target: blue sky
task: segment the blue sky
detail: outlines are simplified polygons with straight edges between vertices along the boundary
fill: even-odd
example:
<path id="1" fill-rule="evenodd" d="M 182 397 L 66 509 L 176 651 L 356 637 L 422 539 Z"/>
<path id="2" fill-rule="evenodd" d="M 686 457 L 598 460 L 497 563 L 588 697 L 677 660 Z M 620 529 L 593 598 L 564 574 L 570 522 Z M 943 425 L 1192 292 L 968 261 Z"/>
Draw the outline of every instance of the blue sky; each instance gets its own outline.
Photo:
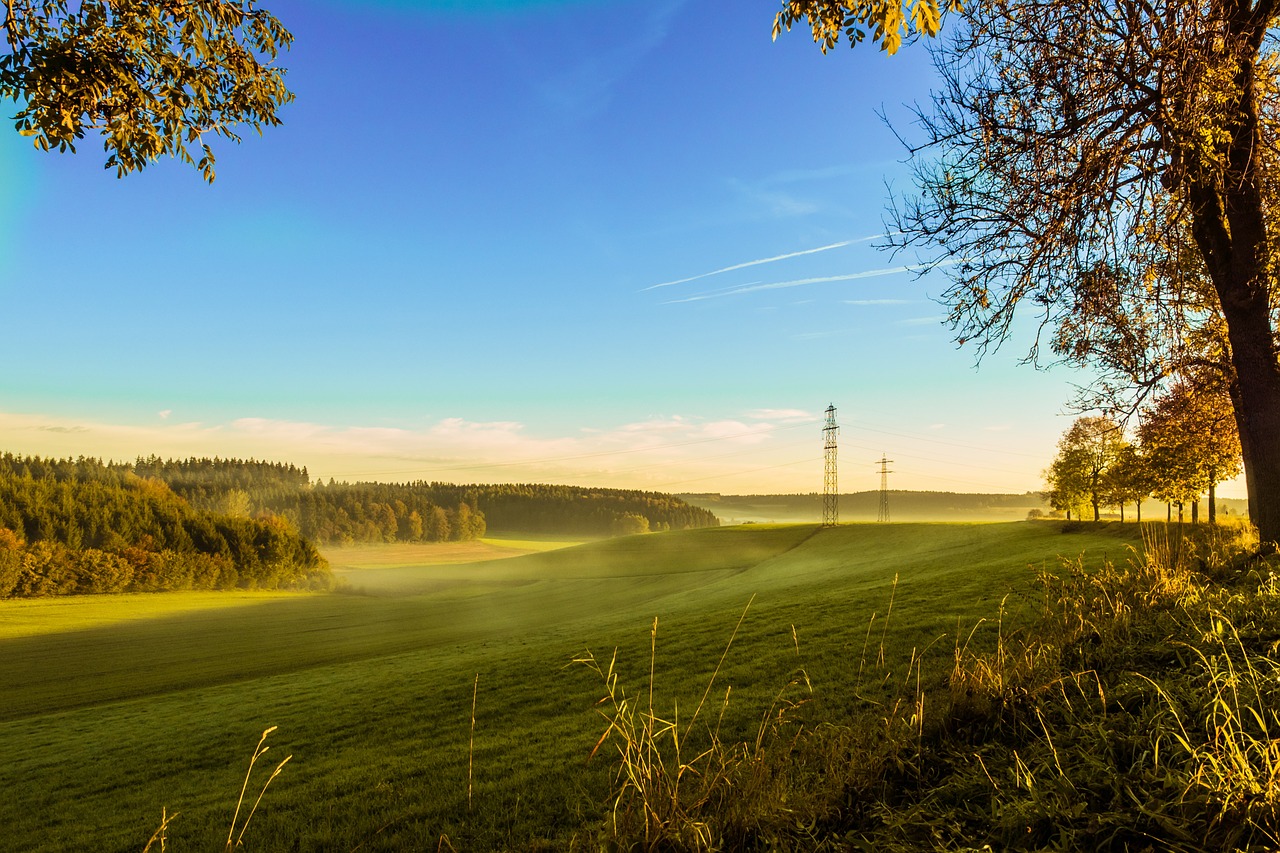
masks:
<path id="1" fill-rule="evenodd" d="M 216 144 L 218 179 L 211 187 L 175 161 L 117 181 L 93 139 L 76 156 L 40 154 L 15 135 L 0 138 L 0 295 L 9 319 L 0 352 L 0 447 L 21 453 L 131 458 L 137 454 L 251 456 L 291 460 L 324 477 L 553 482 L 732 493 L 822 489 L 821 410 L 834 402 L 841 418 L 841 488 L 877 488 L 880 453 L 895 459 L 893 487 L 985 491 L 1034 490 L 1068 420 L 1063 408 L 1079 375 L 1017 366 L 1025 336 L 974 370 L 974 352 L 956 349 L 942 320 L 941 277 L 918 279 L 876 248 L 888 186 L 909 189 L 902 146 L 876 115 L 883 110 L 909 135 L 907 103 L 928 97 L 929 57 L 917 46 L 890 58 L 871 48 L 822 55 L 802 31 L 770 40 L 774 2 L 729 0 L 527 2 L 274 0 L 268 4 L 298 39 L 283 61 L 298 99 L 283 110 L 284 125 L 236 145 Z"/>

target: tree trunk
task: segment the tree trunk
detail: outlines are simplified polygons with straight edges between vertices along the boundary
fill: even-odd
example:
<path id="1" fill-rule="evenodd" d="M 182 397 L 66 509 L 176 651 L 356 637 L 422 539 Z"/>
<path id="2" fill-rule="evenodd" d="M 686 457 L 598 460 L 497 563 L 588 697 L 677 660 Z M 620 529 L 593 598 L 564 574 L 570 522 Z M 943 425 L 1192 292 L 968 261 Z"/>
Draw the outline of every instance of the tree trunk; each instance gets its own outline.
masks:
<path id="1" fill-rule="evenodd" d="M 1237 397 L 1236 410 L 1248 496 L 1249 515 L 1263 543 L 1280 541 L 1280 439 L 1280 374 L 1277 370 L 1276 357 L 1270 350 L 1269 339 L 1265 347 L 1255 340 L 1254 353 L 1236 355 L 1245 345 L 1236 341 L 1237 335 L 1231 334 L 1233 355 L 1238 379 L 1233 388 L 1233 398 Z"/>
<path id="2" fill-rule="evenodd" d="M 1093 520 L 1097 523 L 1100 519 L 1099 501 L 1096 498 L 1092 501 L 1093 515 Z"/>
<path id="3" fill-rule="evenodd" d="M 1125 520 L 1124 507 L 1122 500 L 1119 505 L 1120 515 L 1120 522 L 1123 524 Z"/>
<path id="4" fill-rule="evenodd" d="M 1199 520 L 1199 500 L 1197 499 L 1191 502 L 1191 518 L 1192 524 L 1197 524 Z"/>
<path id="5" fill-rule="evenodd" d="M 1216 499 L 1215 495 L 1216 485 L 1212 480 L 1209 485 L 1208 494 L 1208 523 L 1212 525 L 1216 524 Z"/>
<path id="6" fill-rule="evenodd" d="M 1141 512 L 1142 502 L 1140 498 L 1136 504 L 1136 522 L 1140 524 L 1141 522 Z"/>
<path id="7" fill-rule="evenodd" d="M 1240 438 L 1250 515 L 1262 543 L 1280 542 L 1280 370 L 1270 316 L 1269 293 L 1270 242 L 1267 230 L 1259 152 L 1265 144 L 1260 129 L 1255 66 L 1267 24 L 1249 16 L 1252 4 L 1241 4 L 1228 14 L 1228 44 L 1238 39 L 1240 53 L 1235 58 L 1234 91 L 1237 102 L 1229 120 L 1220 127 L 1231 137 L 1225 149 L 1225 173 L 1220 178 L 1207 174 L 1192 180 L 1187 189 L 1192 208 L 1192 231 L 1214 285 L 1226 324 L 1235 379 L 1230 389 Z"/>
<path id="8" fill-rule="evenodd" d="M 1172 503 L 1167 503 L 1167 514 L 1166 523 L 1172 523 Z"/>
<path id="9" fill-rule="evenodd" d="M 1179 525 L 1183 524 L 1184 520 L 1184 505 L 1181 501 L 1177 503 L 1178 509 L 1178 521 Z"/>

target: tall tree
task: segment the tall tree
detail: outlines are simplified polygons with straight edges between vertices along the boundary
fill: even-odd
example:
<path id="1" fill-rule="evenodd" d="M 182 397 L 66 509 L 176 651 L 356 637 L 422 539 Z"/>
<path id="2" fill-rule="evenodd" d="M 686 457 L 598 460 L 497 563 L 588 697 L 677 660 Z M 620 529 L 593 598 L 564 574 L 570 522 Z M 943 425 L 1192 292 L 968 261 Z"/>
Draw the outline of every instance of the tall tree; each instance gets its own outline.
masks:
<path id="1" fill-rule="evenodd" d="M 1121 521 L 1125 521 L 1124 508 L 1126 503 L 1134 502 L 1136 506 L 1136 521 L 1141 522 L 1141 510 L 1142 500 L 1151 494 L 1154 487 L 1150 464 L 1134 445 L 1127 443 L 1121 447 L 1117 457 L 1106 473 L 1104 489 L 1110 501 L 1120 508 Z"/>
<path id="2" fill-rule="evenodd" d="M 1058 509 L 1070 509 L 1086 502 L 1091 506 L 1094 521 L 1100 520 L 1100 507 L 1114 502 L 1108 490 L 1109 484 L 1108 474 L 1120 459 L 1126 443 L 1120 426 L 1107 417 L 1081 417 L 1076 420 L 1060 440 L 1058 453 L 1046 476 L 1049 481 L 1051 505 Z"/>
<path id="3" fill-rule="evenodd" d="M 1134 330 L 1133 339 L 1147 349 L 1169 345 L 1182 325 L 1198 326 L 1196 280 L 1209 282 L 1208 297 L 1223 320 L 1231 378 L 1230 393 L 1243 451 L 1251 516 L 1264 542 L 1280 541 L 1280 387 L 1274 266 L 1277 232 L 1277 101 L 1275 29 L 1280 19 L 1280 0 L 1155 0 L 975 0 L 934 56 L 942 81 L 931 111 L 920 113 L 924 137 L 916 151 L 917 195 L 896 205 L 889 218 L 896 245 L 921 250 L 925 264 L 946 265 L 952 282 L 946 294 L 959 341 L 974 340 L 982 351 L 1006 339 L 1017 308 L 1030 306 L 1045 328 L 1067 331 L 1057 344 L 1089 353 L 1086 318 L 1110 332 Z M 823 22 L 867 4 L 850 0 L 797 0 L 784 4 L 786 14 Z M 1190 275 L 1178 275 L 1179 246 L 1193 263 Z M 1151 367 L 1139 356 L 1133 366 Z"/>
<path id="4" fill-rule="evenodd" d="M 279 124 L 277 109 L 294 98 L 282 81 L 285 71 L 273 64 L 280 51 L 289 48 L 293 38 L 278 19 L 249 0 L 5 0 L 2 26 L 8 53 L 0 55 L 0 97 L 17 101 L 16 128 L 43 150 L 73 151 L 87 131 L 100 131 L 107 154 L 106 167 L 116 169 L 118 177 L 140 169 L 164 155 L 174 156 L 198 168 L 207 181 L 214 180 L 214 155 L 205 138 L 216 135 L 239 142 L 236 127 L 258 129 Z"/>
<path id="5" fill-rule="evenodd" d="M 1082 507 L 1088 502 L 1087 477 L 1087 467 L 1082 453 L 1073 448 L 1065 448 L 1060 445 L 1058 453 L 1044 475 L 1048 489 L 1045 496 L 1049 504 L 1054 510 L 1065 512 L 1069 520 L 1073 512 L 1082 518 Z"/>
<path id="6" fill-rule="evenodd" d="M 1161 499 L 1180 504 L 1195 501 L 1207 491 L 1209 496 L 1209 522 L 1216 522 L 1216 484 L 1241 473 L 1240 444 L 1229 398 L 1222 384 L 1180 382 L 1176 383 L 1143 413 L 1139 427 L 1139 437 L 1157 481 L 1156 493 Z"/>

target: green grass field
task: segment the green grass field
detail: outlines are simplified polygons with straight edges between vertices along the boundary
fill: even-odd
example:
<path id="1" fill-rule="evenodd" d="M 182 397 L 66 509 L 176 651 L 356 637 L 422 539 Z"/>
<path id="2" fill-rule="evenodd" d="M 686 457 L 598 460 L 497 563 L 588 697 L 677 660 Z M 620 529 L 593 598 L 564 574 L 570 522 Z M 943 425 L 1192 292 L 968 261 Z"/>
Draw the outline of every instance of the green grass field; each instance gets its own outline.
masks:
<path id="1" fill-rule="evenodd" d="M 605 540 L 552 551 L 546 542 L 487 541 L 468 553 L 356 549 L 327 555 L 352 588 L 347 594 L 179 593 L 0 602 L 0 740 L 6 759 L 0 770 L 0 815 L 9 849 L 140 851 L 160 819 L 162 807 L 179 814 L 167 835 L 171 851 L 207 851 L 224 844 L 247 761 L 262 729 L 279 725 L 266 760 L 294 757 L 273 784 L 245 839 L 250 850 L 435 850 L 443 837 L 456 849 L 559 847 L 600 825 L 611 769 L 606 755 L 585 761 L 604 725 L 592 707 L 604 688 L 586 668 L 565 665 L 587 648 L 606 661 L 617 647 L 622 681 L 634 692 L 648 680 L 650 625 L 658 617 L 656 705 L 694 707 L 743 609 L 754 598 L 713 693 L 732 687 L 725 733 L 748 738 L 775 694 L 801 666 L 813 681 L 815 714 L 837 715 L 856 701 L 849 688 L 866 653 L 901 661 L 927 646 L 947 660 L 960 633 L 1033 596 L 1031 566 L 1054 566 L 1059 555 L 1123 561 L 1138 535 L 1136 526 L 1105 525 L 1064 534 L 1058 524 L 1015 523 L 990 525 L 920 524 L 722 528 Z"/>

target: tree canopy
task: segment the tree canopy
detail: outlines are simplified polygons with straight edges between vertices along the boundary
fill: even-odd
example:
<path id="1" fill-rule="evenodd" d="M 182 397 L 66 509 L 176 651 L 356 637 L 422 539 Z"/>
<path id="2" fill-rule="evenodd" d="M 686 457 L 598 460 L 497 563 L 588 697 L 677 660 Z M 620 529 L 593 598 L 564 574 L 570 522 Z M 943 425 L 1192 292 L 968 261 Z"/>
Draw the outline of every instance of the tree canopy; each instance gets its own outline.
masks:
<path id="1" fill-rule="evenodd" d="M 1114 503 L 1113 496 L 1108 493 L 1109 474 L 1120 461 L 1126 444 L 1121 427 L 1107 417 L 1081 417 L 1074 422 L 1059 442 L 1059 451 L 1046 475 L 1050 489 L 1048 497 L 1052 507 L 1069 513 L 1087 504 L 1092 508 L 1093 520 L 1100 520 L 1100 507 Z"/>
<path id="2" fill-rule="evenodd" d="M 1211 523 L 1216 519 L 1215 485 L 1240 473 L 1240 445 L 1229 398 L 1221 386 L 1199 386 L 1183 381 L 1175 384 L 1142 414 L 1138 432 L 1153 475 L 1153 493 L 1157 498 L 1173 503 L 1195 503 L 1204 492 L 1209 492 L 1209 519 Z"/>
<path id="3" fill-rule="evenodd" d="M 964 4 L 959 0 L 947 0 L 946 4 L 933 0 L 915 0 L 909 3 L 898 0 L 786 0 L 783 10 L 776 14 L 773 31 L 774 39 L 784 30 L 789 30 L 801 20 L 807 21 L 815 41 L 823 52 L 833 48 L 843 36 L 852 46 L 869 37 L 889 54 L 895 53 L 906 38 L 916 34 L 935 36 L 939 33 L 943 11 L 960 10 Z"/>
<path id="4" fill-rule="evenodd" d="M 16 129 L 42 150 L 72 151 L 88 131 L 100 132 L 107 155 L 105 166 L 124 176 L 164 156 L 173 156 L 198 168 L 206 181 L 214 180 L 214 153 L 205 138 L 215 135 L 239 142 L 236 128 L 243 126 L 257 131 L 279 124 L 278 108 L 294 99 L 282 80 L 286 71 L 273 63 L 292 43 L 292 34 L 255 0 L 6 0 L 2 25 L 8 52 L 0 56 L 0 96 L 17 101 Z"/>

